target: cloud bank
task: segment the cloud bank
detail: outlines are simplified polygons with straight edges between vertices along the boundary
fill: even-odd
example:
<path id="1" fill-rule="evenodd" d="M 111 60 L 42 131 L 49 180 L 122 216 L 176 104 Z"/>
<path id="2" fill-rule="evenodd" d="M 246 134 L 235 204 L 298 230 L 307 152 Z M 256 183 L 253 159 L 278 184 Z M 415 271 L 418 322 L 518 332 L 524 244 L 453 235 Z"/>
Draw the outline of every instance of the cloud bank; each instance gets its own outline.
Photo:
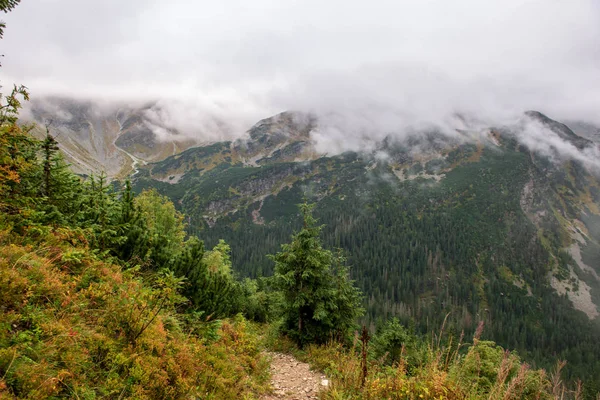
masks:
<path id="1" fill-rule="evenodd" d="M 549 157 L 555 162 L 560 163 L 566 160 L 570 159 L 578 161 L 584 165 L 592 172 L 600 177 L 600 144 L 590 144 L 580 149 L 570 142 L 560 137 L 557 133 L 535 120 L 525 118 L 520 121 L 520 126 L 516 127 L 517 137 L 519 141 L 531 150 L 542 154 Z"/>
<path id="2" fill-rule="evenodd" d="M 361 146 L 365 139 L 377 140 L 389 134 L 433 125 L 441 127 L 454 124 L 457 113 L 498 124 L 531 109 L 539 110 L 556 119 L 584 120 L 600 124 L 600 2 L 593 0 L 501 0 L 490 1 L 464 0 L 324 1 L 224 0 L 217 2 L 139 0 L 90 2 L 78 0 L 27 0 L 4 18 L 8 25 L 0 50 L 5 56 L 0 77 L 2 84 L 22 83 L 29 87 L 34 97 L 57 95 L 125 102 L 159 101 L 157 126 L 171 126 L 189 135 L 203 136 L 197 140 L 239 137 L 257 120 L 284 110 L 312 111 L 322 122 L 320 141 L 333 149 L 343 150 Z"/>

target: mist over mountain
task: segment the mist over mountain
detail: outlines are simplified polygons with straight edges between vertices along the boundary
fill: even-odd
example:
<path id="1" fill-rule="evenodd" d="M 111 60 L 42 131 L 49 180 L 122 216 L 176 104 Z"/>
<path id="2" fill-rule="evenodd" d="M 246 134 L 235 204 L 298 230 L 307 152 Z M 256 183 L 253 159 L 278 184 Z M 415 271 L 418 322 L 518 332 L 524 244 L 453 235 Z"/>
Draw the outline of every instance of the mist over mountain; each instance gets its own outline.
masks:
<path id="1" fill-rule="evenodd" d="M 183 135 L 175 126 L 169 125 L 170 120 L 164 113 L 158 102 L 137 103 L 129 104 L 117 102 L 104 102 L 57 97 L 35 99 L 29 103 L 21 117 L 22 122 L 36 124 L 32 133 L 42 139 L 46 134 L 46 130 L 56 138 L 67 161 L 71 164 L 74 171 L 85 175 L 105 173 L 110 177 L 124 178 L 138 166 L 148 162 L 157 161 L 178 153 L 192 146 L 207 142 L 213 137 L 208 135 L 203 141 L 201 133 L 194 137 Z"/>
<path id="2" fill-rule="evenodd" d="M 26 83 L 38 105 L 33 119 L 45 125 L 44 113 L 68 116 L 73 110 L 79 119 L 100 117 L 105 122 L 89 121 L 97 133 L 106 130 L 106 144 L 99 134 L 93 140 L 82 130 L 63 135 L 99 145 L 70 146 L 71 162 L 82 167 L 79 171 L 98 170 L 103 163 L 110 176 L 121 175 L 132 165 L 131 155 L 143 161 L 155 161 L 196 144 L 243 138 L 256 121 L 287 110 L 314 116 L 319 124 L 310 134 L 317 152 L 327 154 L 373 149 L 388 136 L 402 139 L 419 132 L 438 131 L 451 138 L 458 129 L 474 130 L 519 124 L 525 110 L 538 110 L 560 121 L 600 125 L 597 107 L 600 103 L 597 40 L 600 35 L 600 4 L 585 0 L 563 3 L 524 2 L 516 0 L 483 5 L 473 0 L 453 2 L 376 1 L 367 6 L 342 2 L 286 4 L 265 0 L 246 5 L 231 0 L 214 5 L 194 5 L 182 0 L 171 2 L 107 2 L 84 6 L 73 0 L 62 0 L 58 3 L 25 3 L 5 17 L 9 28 L 3 41 L 7 56 L 3 63 L 3 84 Z M 520 127 L 523 142 L 546 152 L 568 153 L 594 164 L 595 151 L 564 145 L 565 138 L 546 135 L 538 120 Z M 120 132 L 113 116 L 121 108 L 138 116 L 134 131 Z M 45 100 L 55 98 L 86 104 L 95 111 L 82 116 L 83 109 Z M 98 161 L 85 165 L 85 154 Z"/>
<path id="3" fill-rule="evenodd" d="M 163 124 L 197 140 L 223 140 L 241 136 L 258 120 L 290 109 L 316 115 L 321 122 L 323 142 L 328 152 L 360 148 L 364 135 L 377 141 L 389 134 L 431 126 L 452 128 L 455 113 L 472 117 L 494 126 L 515 120 L 526 110 L 540 110 L 558 120 L 574 120 L 600 124 L 597 107 L 600 102 L 597 39 L 600 35 L 600 6 L 596 1 L 579 0 L 566 3 L 510 0 L 485 4 L 472 0 L 419 2 L 378 0 L 367 4 L 333 1 L 323 4 L 314 1 L 284 4 L 270 0 L 261 0 L 248 5 L 231 0 L 212 5 L 194 4 L 181 0 L 166 3 L 131 1 L 126 5 L 114 0 L 85 6 L 74 0 L 24 3 L 5 18 L 9 28 L 3 41 L 3 84 L 25 83 L 35 98 L 53 96 L 128 104 L 158 102 Z"/>
<path id="4" fill-rule="evenodd" d="M 41 138 L 47 127 L 62 145 L 66 157 L 78 172 L 86 174 L 105 172 L 109 176 L 127 176 L 138 164 L 159 161 L 194 146 L 228 140 L 252 143 L 254 128 L 244 131 L 233 130 L 225 119 L 211 119 L 205 115 L 199 124 L 182 103 L 169 104 L 164 101 L 130 103 L 79 99 L 62 97 L 48 97 L 33 100 L 26 108 L 21 120 L 38 124 L 35 131 Z M 378 112 L 372 110 L 348 115 L 344 111 L 325 114 L 294 112 L 279 114 L 291 118 L 279 128 L 292 124 L 292 131 L 303 130 L 304 140 L 317 155 L 336 155 L 346 151 L 371 152 L 380 148 L 383 142 L 404 142 L 433 133 L 443 138 L 463 143 L 478 140 L 481 135 L 487 135 L 492 126 L 512 131 L 519 142 L 531 149 L 557 159 L 574 159 L 582 161 L 585 166 L 596 171 L 600 169 L 598 142 L 600 131 L 595 125 L 586 122 L 570 121 L 570 125 L 582 132 L 581 137 L 564 124 L 552 120 L 538 111 L 527 111 L 512 119 L 492 120 L 475 115 L 454 113 L 443 119 L 426 121 L 411 124 L 404 115 L 393 115 L 384 110 L 377 119 L 372 119 Z M 380 150 L 377 155 L 382 159 L 388 158 L 384 150 Z M 189 118 L 186 125 L 179 122 L 184 114 Z M 413 152 L 427 152 L 426 148 L 414 147 Z"/>

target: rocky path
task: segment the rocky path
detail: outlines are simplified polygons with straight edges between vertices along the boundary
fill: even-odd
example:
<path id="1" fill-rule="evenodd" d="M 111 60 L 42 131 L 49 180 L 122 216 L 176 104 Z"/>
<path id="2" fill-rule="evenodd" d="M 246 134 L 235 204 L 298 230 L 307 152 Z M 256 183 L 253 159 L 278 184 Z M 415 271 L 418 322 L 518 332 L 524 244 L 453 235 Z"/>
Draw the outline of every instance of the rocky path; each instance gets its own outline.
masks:
<path id="1" fill-rule="evenodd" d="M 310 370 L 308 364 L 299 361 L 290 355 L 278 353 L 267 353 L 272 358 L 271 369 L 273 393 L 262 398 L 262 400 L 273 400 L 278 399 L 301 400 L 318 399 L 318 392 L 329 384 L 325 376 Z"/>

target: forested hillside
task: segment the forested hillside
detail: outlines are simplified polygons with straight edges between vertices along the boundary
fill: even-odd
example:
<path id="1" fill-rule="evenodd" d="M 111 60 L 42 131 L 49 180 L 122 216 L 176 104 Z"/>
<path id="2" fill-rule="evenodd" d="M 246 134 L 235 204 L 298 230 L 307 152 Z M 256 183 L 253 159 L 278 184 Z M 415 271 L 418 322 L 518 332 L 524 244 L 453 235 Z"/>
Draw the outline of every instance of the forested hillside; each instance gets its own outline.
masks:
<path id="1" fill-rule="evenodd" d="M 486 321 L 485 336 L 519 352 L 529 361 L 548 368 L 558 357 L 569 361 L 567 370 L 571 377 L 585 376 L 595 381 L 600 374 L 598 334 L 598 305 L 600 301 L 600 281 L 598 277 L 600 197 L 598 174 L 583 161 L 562 156 L 553 149 L 536 151 L 523 144 L 523 127 L 511 126 L 459 132 L 451 137 L 434 132 L 417 134 L 399 142 L 392 136 L 371 153 L 350 153 L 329 157 L 318 157 L 306 151 L 305 139 L 297 143 L 298 132 L 310 130 L 316 121 L 282 115 L 261 122 L 251 129 L 245 145 L 225 143 L 190 149 L 163 162 L 149 165 L 134 176 L 137 190 L 152 186 L 171 198 L 188 217 L 188 232 L 200 235 L 212 244 L 223 237 L 236 251 L 231 259 L 242 276 L 270 276 L 273 265 L 266 259 L 293 230 L 299 228 L 296 204 L 304 197 L 316 202 L 315 214 L 325 226 L 323 236 L 327 245 L 347 251 L 352 276 L 366 295 L 367 322 L 372 326 L 393 315 L 425 332 L 437 328 L 448 314 L 448 325 L 452 331 L 473 333 L 479 321 Z M 537 112 L 525 115 L 523 124 L 532 124 L 576 148 L 593 148 L 595 144 L 574 134 L 569 128 Z"/>

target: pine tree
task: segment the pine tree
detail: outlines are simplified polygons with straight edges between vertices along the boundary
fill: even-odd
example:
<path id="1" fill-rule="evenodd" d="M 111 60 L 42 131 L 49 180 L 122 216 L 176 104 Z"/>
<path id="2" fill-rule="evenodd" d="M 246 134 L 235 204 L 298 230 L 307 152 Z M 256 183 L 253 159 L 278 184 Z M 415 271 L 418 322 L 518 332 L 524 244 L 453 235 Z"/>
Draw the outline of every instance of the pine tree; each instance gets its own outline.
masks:
<path id="1" fill-rule="evenodd" d="M 316 225 L 317 221 L 312 215 L 313 206 L 305 203 L 299 206 L 303 217 L 303 228 L 292 236 L 292 242 L 281 245 L 281 251 L 270 258 L 275 262 L 275 280 L 284 297 L 284 332 L 297 342 L 301 347 L 309 343 L 323 343 L 330 339 L 344 337 L 354 325 L 357 317 L 361 315 L 362 310 L 359 304 L 360 295 L 358 291 L 347 278 L 347 272 L 344 267 L 332 272 L 332 266 L 336 260 L 331 251 L 324 249 L 320 238 L 321 226 Z"/>
<path id="2" fill-rule="evenodd" d="M 43 153 L 43 181 L 42 192 L 46 197 L 51 197 L 52 189 L 52 172 L 52 164 L 54 159 L 56 155 L 59 150 L 58 143 L 54 137 L 50 134 L 48 126 L 46 129 L 46 138 L 42 141 L 41 146 Z"/>

